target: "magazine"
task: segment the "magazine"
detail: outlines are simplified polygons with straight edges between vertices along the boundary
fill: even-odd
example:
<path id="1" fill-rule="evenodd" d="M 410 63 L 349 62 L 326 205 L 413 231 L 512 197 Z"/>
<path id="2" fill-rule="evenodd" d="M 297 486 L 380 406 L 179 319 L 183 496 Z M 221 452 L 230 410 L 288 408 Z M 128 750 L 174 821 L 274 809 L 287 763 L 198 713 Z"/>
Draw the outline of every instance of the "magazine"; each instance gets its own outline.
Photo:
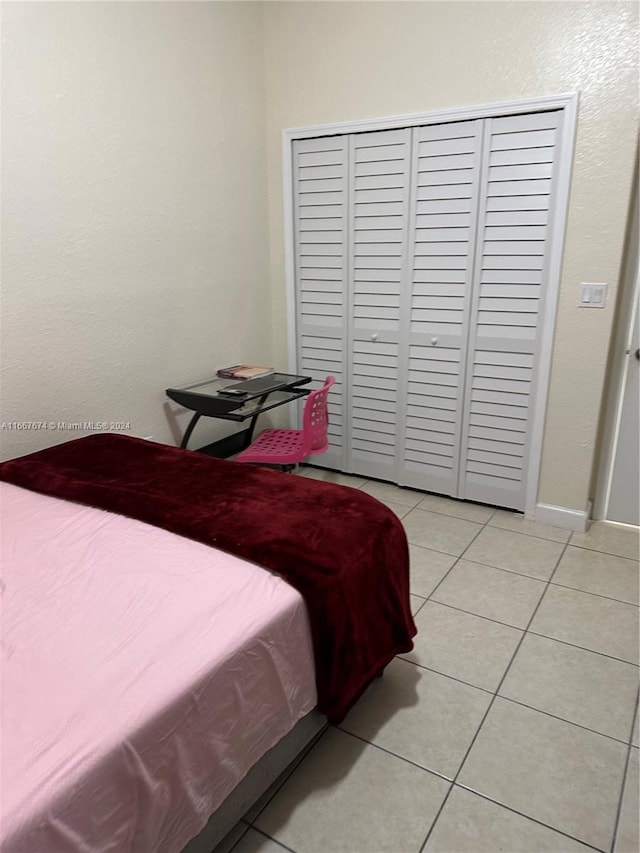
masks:
<path id="1" fill-rule="evenodd" d="M 271 367 L 259 366 L 248 364 L 242 364 L 220 369 L 217 371 L 217 375 L 222 378 L 239 379 L 247 380 L 269 375 L 273 373 L 275 368 Z"/>

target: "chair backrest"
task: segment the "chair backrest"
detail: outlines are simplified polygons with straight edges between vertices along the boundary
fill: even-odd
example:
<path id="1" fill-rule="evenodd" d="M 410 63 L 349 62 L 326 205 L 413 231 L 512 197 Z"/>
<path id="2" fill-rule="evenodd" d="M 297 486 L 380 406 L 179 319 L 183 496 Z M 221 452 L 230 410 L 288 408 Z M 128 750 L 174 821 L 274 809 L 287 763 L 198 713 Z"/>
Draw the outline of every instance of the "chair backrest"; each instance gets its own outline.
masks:
<path id="1" fill-rule="evenodd" d="M 328 439 L 327 435 L 328 421 L 328 412 L 327 399 L 329 391 L 336 379 L 332 376 L 328 376 L 321 388 L 309 394 L 306 401 L 303 417 L 303 442 L 305 455 L 321 453 L 328 449 Z"/>

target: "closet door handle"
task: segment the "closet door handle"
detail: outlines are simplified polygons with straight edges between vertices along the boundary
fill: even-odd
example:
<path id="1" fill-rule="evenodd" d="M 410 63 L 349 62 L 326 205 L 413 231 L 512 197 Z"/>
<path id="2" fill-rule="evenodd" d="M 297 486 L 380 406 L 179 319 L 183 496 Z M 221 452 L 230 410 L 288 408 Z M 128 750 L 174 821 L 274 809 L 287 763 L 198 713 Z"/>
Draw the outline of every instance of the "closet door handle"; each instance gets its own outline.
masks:
<path id="1" fill-rule="evenodd" d="M 375 342 L 376 341 L 378 340 L 378 335 L 379 334 L 375 333 L 371 335 L 371 340 Z"/>

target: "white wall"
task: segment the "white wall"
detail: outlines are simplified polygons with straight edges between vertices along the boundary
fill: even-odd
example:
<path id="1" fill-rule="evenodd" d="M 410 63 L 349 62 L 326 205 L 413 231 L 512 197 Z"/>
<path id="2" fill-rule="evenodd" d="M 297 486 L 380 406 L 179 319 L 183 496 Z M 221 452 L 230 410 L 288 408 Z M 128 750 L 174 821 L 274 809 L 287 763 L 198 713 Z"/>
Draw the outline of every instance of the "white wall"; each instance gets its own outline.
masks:
<path id="1" fill-rule="evenodd" d="M 286 308 L 282 217 L 281 132 L 284 128 L 419 112 L 574 91 L 580 92 L 577 144 L 554 349 L 539 501 L 584 512 L 587 501 L 631 186 L 638 120 L 638 11 L 636 3 L 535 2 L 285 2 L 265 5 L 267 124 L 274 328 L 279 363 L 286 359 Z M 580 281 L 609 282 L 609 306 L 602 311 L 577 308 Z"/>
<path id="2" fill-rule="evenodd" d="M 3 3 L 2 171 L 3 195 L 2 421 L 130 421 L 132 434 L 175 443 L 165 409 L 164 388 L 208 377 L 223 363 L 271 357 L 270 311 L 264 137 L 263 37 L 260 3 L 10 3 Z M 81 435 L 74 432 L 17 432 L 4 429 L 0 435 L 4 459 Z M 194 436 L 203 443 L 221 433 L 210 420 Z M 190 417 L 183 413 L 178 420 L 182 430 Z"/>
<path id="3" fill-rule="evenodd" d="M 247 358 L 285 365 L 287 350 L 280 136 L 282 128 L 424 111 L 577 90 L 581 96 L 576 154 L 544 446 L 540 501 L 583 511 L 587 502 L 629 199 L 638 119 L 638 16 L 636 3 L 532 2 L 3 3 L 3 95 L 2 159 L 3 199 L 2 421 L 130 420 L 133 434 L 174 442 L 180 431 L 167 420 L 164 388 L 210 375 L 219 364 Z M 73 437 L 73 433 L 21 433 L 0 431 L 4 458 Z M 609 304 L 604 311 L 577 309 L 578 285 L 581 280 L 610 282 Z M 211 421 L 198 429 L 202 443 L 219 430 Z"/>

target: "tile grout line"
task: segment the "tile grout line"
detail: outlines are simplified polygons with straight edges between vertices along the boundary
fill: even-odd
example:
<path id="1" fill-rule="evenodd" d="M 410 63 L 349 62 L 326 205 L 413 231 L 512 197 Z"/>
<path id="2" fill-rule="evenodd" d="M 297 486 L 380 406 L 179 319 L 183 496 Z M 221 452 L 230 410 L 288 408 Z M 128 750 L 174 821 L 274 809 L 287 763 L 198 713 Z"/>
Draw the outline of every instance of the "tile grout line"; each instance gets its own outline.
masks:
<path id="1" fill-rule="evenodd" d="M 494 523 L 495 524 L 490 524 L 491 527 L 502 531 L 526 536 L 540 540 L 563 545 L 569 544 L 571 533 L 570 531 L 564 531 L 568 533 L 568 538 L 565 540 L 540 535 L 522 530 L 517 530 L 512 527 L 505 527 Z M 540 522 L 532 521 L 527 519 L 522 519 L 532 524 L 544 524 Z M 563 530 L 563 528 L 555 528 L 559 530 Z"/>
<path id="2" fill-rule="evenodd" d="M 498 698 L 529 709 L 545 715 L 594 734 L 607 738 L 623 745 L 628 745 L 628 741 L 605 733 L 581 724 L 573 720 L 570 720 L 508 696 L 502 694 L 498 694 Z M 488 689 L 424 665 L 415 662 L 399 656 L 397 659 L 410 665 L 416 666 L 427 671 L 490 695 L 495 695 L 493 691 Z"/>
<path id="3" fill-rule="evenodd" d="M 424 598 L 423 602 L 418 609 L 414 615 L 413 613 L 413 618 L 417 617 L 418 613 L 423 609 L 426 604 L 431 598 L 438 588 L 444 581 L 457 565 L 459 561 L 462 557 L 456 557 L 456 555 L 447 555 L 455 558 L 454 562 L 451 566 L 446 572 L 427 597 L 419 596 Z M 472 543 L 480 534 L 484 530 L 488 523 L 489 518 L 481 527 L 473 538 L 468 544 L 462 553 L 464 554 L 468 548 Z M 409 543 L 408 536 L 407 539 L 408 545 L 412 545 L 415 547 L 425 547 L 423 546 L 417 546 L 410 542 Z M 424 549 L 427 550 L 435 550 L 433 549 Z M 445 553 L 443 552 L 435 552 L 438 553 Z"/>
<path id="4" fill-rule="evenodd" d="M 465 562 L 470 563 L 475 566 L 480 566 L 520 577 L 523 577 L 546 584 L 548 582 L 554 586 L 575 591 L 624 604 L 640 609 L 640 603 L 630 602 L 623 599 L 605 595 L 576 587 L 572 587 L 555 581 L 548 581 L 542 578 L 515 571 L 515 570 L 480 562 L 476 560 L 472 560 L 466 559 Z M 435 552 L 438 553 L 446 553 L 444 552 Z"/>
<path id="5" fill-rule="evenodd" d="M 637 557 L 629 557 L 625 555 L 608 551 L 605 551 L 601 549 L 591 548 L 587 546 L 582 545 L 578 545 L 574 543 L 569 540 L 568 544 L 576 548 L 598 554 L 598 553 L 607 555 L 608 556 L 618 557 L 622 559 L 627 559 L 633 562 L 637 562 Z"/>
<path id="6" fill-rule="evenodd" d="M 565 640 L 525 628 L 516 626 L 487 616 L 470 611 L 464 609 L 435 599 L 425 598 L 424 604 L 418 609 L 420 610 L 428 602 L 479 618 L 517 631 L 527 631 L 529 634 L 547 639 L 594 654 L 639 668 L 640 664 L 602 652 L 572 643 Z"/>
<path id="7" fill-rule="evenodd" d="M 269 835 L 263 831 L 254 826 L 250 825 L 249 828 L 258 833 L 265 838 L 270 840 L 289 853 L 297 853 L 294 849 L 288 846 Z M 235 845 L 229 853 L 233 853 L 233 851 L 237 845 Z M 236 843 L 239 844 L 242 839 L 241 839 Z"/>
<path id="8" fill-rule="evenodd" d="M 444 781 L 452 785 L 452 778 L 431 768 L 428 768 L 379 744 L 374 743 L 359 735 L 342 727 L 342 723 L 333 727 L 346 735 L 354 738 L 371 747 L 395 758 L 405 763 Z"/>
<path id="9" fill-rule="evenodd" d="M 456 519 L 460 521 L 466 521 L 474 524 L 487 525 L 495 512 L 495 508 L 489 517 L 486 521 L 480 521 L 476 518 L 470 518 L 466 516 L 456 515 L 449 513 L 430 507 L 420 507 L 419 503 L 412 507 L 411 510 L 419 510 L 422 512 L 429 512 L 437 515 Z M 423 548 L 427 546 L 419 546 Z M 488 506 L 487 509 L 491 509 Z"/>
<path id="10" fill-rule="evenodd" d="M 466 562 L 476 566 L 493 569 L 500 572 L 518 577 L 522 577 L 545 584 L 549 582 L 548 580 L 516 570 L 481 562 L 477 560 L 471 560 L 462 556 L 458 557 L 452 554 L 410 542 L 411 547 L 418 547 L 424 550 L 429 551 L 446 556 L 454 557 L 457 562 L 463 558 Z M 556 581 L 551 581 L 552 585 L 562 588 L 613 601 L 640 609 L 640 603 L 633 602 L 620 598 L 616 598 L 610 595 L 609 596 L 589 590 L 560 583 Z M 420 597 L 427 598 L 417 593 L 411 593 Z M 553 542 L 553 540 L 539 540 L 542 541 Z M 561 545 L 563 543 L 555 542 L 553 544 Z M 618 555 L 606 555 L 616 557 Z M 627 559 L 620 556 L 619 559 Z M 593 552 L 597 554 L 602 552 Z M 490 525 L 487 523 L 485 527 Z M 519 535 L 526 535 L 524 534 L 516 534 Z M 429 597 L 434 593 L 432 592 Z"/>
<path id="11" fill-rule="evenodd" d="M 477 685 L 433 668 L 397 655 L 396 659 L 411 666 L 415 666 L 419 668 L 472 688 L 493 696 L 493 691 L 487 688 L 481 687 Z"/>
<path id="12" fill-rule="evenodd" d="M 468 792 L 523 818 L 572 840 L 599 853 L 609 853 L 609 851 L 595 846 L 568 833 L 547 824 L 538 819 L 519 811 L 512 807 L 498 801 L 485 794 L 459 782 L 455 782 L 452 787 Z"/>
<path id="13" fill-rule="evenodd" d="M 623 801 L 626 785 L 630 761 L 634 730 L 637 717 L 639 713 L 640 693 L 640 687 L 637 692 L 635 711 L 632 720 L 630 732 L 627 747 L 627 753 L 623 770 L 621 786 L 614 824 L 614 828 L 610 852 L 614 853 L 619 827 Z"/>
<path id="14" fill-rule="evenodd" d="M 487 694 L 504 700 L 552 718 L 596 735 L 606 738 L 622 745 L 628 745 L 628 742 L 572 721 L 527 704 L 502 695 L 497 695 L 488 689 L 479 687 L 470 683 L 446 674 L 401 658 L 397 659 L 411 666 L 416 666 L 430 672 Z M 404 762 L 423 770 L 428 773 L 449 782 L 453 782 L 451 777 L 430 767 L 426 767 L 394 751 L 389 748 L 369 740 L 361 735 L 344 728 L 341 723 L 334 727 L 374 748 L 391 755 Z M 468 788 L 460 783 L 455 783 L 459 787 Z M 487 799 L 491 798 L 478 792 L 474 791 Z M 555 831 L 563 832 L 552 827 L 549 827 Z M 504 808 L 511 808 L 505 805 Z M 469 787 L 468 790 L 474 790 Z M 530 818 L 532 820 L 538 819 Z"/>
<path id="15" fill-rule="evenodd" d="M 414 620 L 426 604 L 427 603 L 427 599 L 425 598 L 422 603 L 418 608 L 412 615 L 412 616 Z"/>
<path id="16" fill-rule="evenodd" d="M 498 693 L 498 698 L 512 703 L 560 721 L 601 737 L 604 737 L 616 743 L 627 746 L 628 742 L 616 737 L 594 729 L 571 720 L 556 715 L 544 710 L 527 704 Z"/>
<path id="17" fill-rule="evenodd" d="M 523 573 L 513 569 L 509 569 L 499 566 L 492 565 L 488 563 L 483 563 L 477 560 L 473 560 L 466 558 L 465 562 L 469 563 L 474 566 L 481 566 L 485 568 L 490 568 L 501 572 L 519 577 L 523 577 L 546 584 L 547 583 L 547 579 Z M 552 543 L 560 545 L 562 543 Z M 539 540 L 542 541 L 551 541 L 549 540 Z"/>
<path id="18" fill-rule="evenodd" d="M 533 621 L 548 588 L 569 543 L 562 548 L 543 593 L 535 607 L 527 625 L 522 634 L 490 702 L 471 741 L 465 753 L 454 778 L 452 784 L 441 805 L 420 849 L 419 853 L 425 853 L 429 840 L 452 791 L 471 751 L 493 706 L 504 681 L 518 653 L 526 635 L 529 627 Z"/>
<path id="19" fill-rule="evenodd" d="M 551 585 L 563 589 L 568 589 L 572 591 L 578 592 L 622 604 L 639 609 L 640 609 L 640 604 L 636 604 L 625 600 L 604 595 L 600 593 L 596 593 L 591 591 L 569 586 L 552 581 Z"/>
<path id="20" fill-rule="evenodd" d="M 477 618 L 518 631 L 523 631 L 526 629 L 522 626 L 518 626 L 471 611 L 465 609 L 436 599 L 430 598 L 424 602 L 430 601 L 428 602 L 448 608 L 457 612 L 463 613 L 474 616 Z M 544 592 L 539 596 L 542 597 L 542 596 Z"/>
<path id="21" fill-rule="evenodd" d="M 533 636 L 537 636 L 547 639 L 553 640 L 568 646 L 599 655 L 608 659 L 620 662 L 632 666 L 636 668 L 640 668 L 640 664 L 623 658 L 616 657 L 612 655 L 572 643 L 552 636 L 528 629 L 527 632 Z"/>
<path id="22" fill-rule="evenodd" d="M 481 798 L 554 832 L 564 836 L 600 853 L 608 853 L 610 852 L 573 836 L 566 832 L 522 812 L 464 784 L 454 781 L 444 774 L 419 764 L 385 747 L 367 740 L 361 736 L 345 729 L 339 725 L 335 727 L 345 734 L 354 738 L 378 750 L 443 781 L 450 784 L 450 791 L 455 787 L 473 794 Z"/>
<path id="23" fill-rule="evenodd" d="M 463 559 L 464 555 L 478 537 L 486 528 L 490 519 L 490 517 L 480 528 L 467 545 L 459 556 L 453 555 L 446 555 L 455 557 L 455 561 L 432 590 L 428 597 L 427 596 L 426 601 L 430 601 L 437 590 L 457 565 L 460 560 Z M 421 548 L 425 546 L 417 546 Z M 437 552 L 441 554 L 445 552 Z"/>

